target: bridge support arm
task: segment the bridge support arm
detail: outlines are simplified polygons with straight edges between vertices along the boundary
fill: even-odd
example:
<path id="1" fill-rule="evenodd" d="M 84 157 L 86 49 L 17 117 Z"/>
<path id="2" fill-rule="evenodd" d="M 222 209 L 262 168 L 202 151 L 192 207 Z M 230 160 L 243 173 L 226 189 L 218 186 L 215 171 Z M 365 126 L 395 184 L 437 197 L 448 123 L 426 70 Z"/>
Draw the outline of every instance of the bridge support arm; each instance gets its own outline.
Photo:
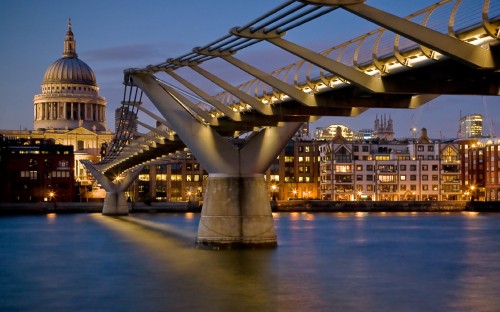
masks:
<path id="1" fill-rule="evenodd" d="M 90 161 L 85 160 L 81 161 L 106 191 L 102 213 L 104 215 L 129 215 L 129 210 L 127 200 L 125 196 L 125 192 L 143 168 L 143 166 L 141 166 L 124 174 L 122 179 L 116 179 L 113 181 L 97 169 Z"/>

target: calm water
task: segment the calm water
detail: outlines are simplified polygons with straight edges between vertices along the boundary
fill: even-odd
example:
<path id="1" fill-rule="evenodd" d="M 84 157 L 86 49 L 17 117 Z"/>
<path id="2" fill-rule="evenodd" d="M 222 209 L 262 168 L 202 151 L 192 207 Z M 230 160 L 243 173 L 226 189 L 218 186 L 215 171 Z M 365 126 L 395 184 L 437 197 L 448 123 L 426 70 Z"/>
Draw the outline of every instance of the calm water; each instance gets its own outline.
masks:
<path id="1" fill-rule="evenodd" d="M 193 248 L 199 214 L 134 214 L 133 219 L 161 227 L 162 231 L 152 231 L 136 224 L 95 214 L 82 214 L 0 217 L 0 311 L 500 311 L 500 214 L 394 214 L 275 214 L 280 247 L 273 250 L 233 251 L 204 251 Z"/>

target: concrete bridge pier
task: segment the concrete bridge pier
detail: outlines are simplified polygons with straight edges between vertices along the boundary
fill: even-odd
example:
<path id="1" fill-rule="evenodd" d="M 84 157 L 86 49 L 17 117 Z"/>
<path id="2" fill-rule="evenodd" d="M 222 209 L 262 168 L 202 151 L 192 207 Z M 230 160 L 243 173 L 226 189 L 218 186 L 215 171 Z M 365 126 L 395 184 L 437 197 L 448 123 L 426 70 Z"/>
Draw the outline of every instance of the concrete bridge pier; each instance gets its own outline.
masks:
<path id="1" fill-rule="evenodd" d="M 269 193 L 266 183 L 262 174 L 253 176 L 239 177 L 234 177 L 212 174 L 208 178 L 206 191 L 196 241 L 197 247 L 209 249 L 256 248 L 276 247 L 277 241 L 269 198 Z"/>
<path id="2" fill-rule="evenodd" d="M 283 122 L 279 126 L 259 129 L 246 138 L 244 144 L 237 146 L 216 131 L 216 127 L 200 122 L 200 118 L 193 117 L 194 112 L 187 109 L 188 103 L 182 102 L 182 96 L 170 87 L 149 74 L 134 74 L 129 77 L 137 86 L 142 89 L 161 114 L 171 125 L 181 139 L 209 173 L 196 243 L 198 248 L 220 249 L 273 247 L 277 245 L 277 241 L 270 203 L 269 192 L 264 176 L 265 172 L 289 140 L 296 132 L 302 124 L 301 122 Z"/>
<path id="3" fill-rule="evenodd" d="M 128 172 L 118 178 L 112 180 L 99 171 L 93 164 L 86 160 L 82 160 L 82 162 L 106 191 L 103 207 L 102 214 L 115 216 L 122 215 L 129 215 L 129 210 L 127 200 L 125 196 L 125 192 L 129 187 L 142 169 L 142 166 Z"/>

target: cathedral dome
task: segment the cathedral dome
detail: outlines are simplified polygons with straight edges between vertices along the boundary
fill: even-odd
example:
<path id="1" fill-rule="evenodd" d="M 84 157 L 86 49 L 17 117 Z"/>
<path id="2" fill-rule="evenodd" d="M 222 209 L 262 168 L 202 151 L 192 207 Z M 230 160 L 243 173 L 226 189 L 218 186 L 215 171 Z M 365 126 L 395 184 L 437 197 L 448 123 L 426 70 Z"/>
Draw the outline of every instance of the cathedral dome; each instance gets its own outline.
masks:
<path id="1" fill-rule="evenodd" d="M 70 83 L 91 85 L 96 86 L 96 80 L 95 75 L 91 68 L 84 62 L 75 57 L 64 57 L 54 62 L 46 71 L 43 80 L 43 84 L 54 83 L 63 83 L 65 84 Z"/>
<path id="2" fill-rule="evenodd" d="M 84 128 L 93 132 L 106 130 L 106 121 L 105 117 L 106 101 L 104 97 L 99 96 L 99 90 L 94 72 L 86 63 L 78 59 L 76 51 L 76 42 L 71 27 L 71 20 L 69 20 L 64 45 L 64 50 L 62 57 L 49 66 L 45 73 L 41 87 L 43 93 L 34 95 L 34 130 L 71 130 L 79 128 Z"/>
<path id="3" fill-rule="evenodd" d="M 69 22 L 65 40 L 64 51 L 61 58 L 54 62 L 46 71 L 43 80 L 43 84 L 59 83 L 68 84 L 83 84 L 95 86 L 97 85 L 95 75 L 91 68 L 84 62 L 79 59 L 76 50 L 76 43 L 71 27 L 71 23 Z"/>

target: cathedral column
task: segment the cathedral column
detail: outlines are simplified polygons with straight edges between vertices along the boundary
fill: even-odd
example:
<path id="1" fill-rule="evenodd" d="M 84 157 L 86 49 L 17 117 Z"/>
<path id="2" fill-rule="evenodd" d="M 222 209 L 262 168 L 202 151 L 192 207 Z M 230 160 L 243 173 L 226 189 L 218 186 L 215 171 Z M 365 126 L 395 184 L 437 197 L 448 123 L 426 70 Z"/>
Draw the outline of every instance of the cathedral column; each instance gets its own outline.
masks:
<path id="1" fill-rule="evenodd" d="M 77 120 L 80 120 L 81 112 L 81 107 L 80 103 L 77 103 Z"/>

